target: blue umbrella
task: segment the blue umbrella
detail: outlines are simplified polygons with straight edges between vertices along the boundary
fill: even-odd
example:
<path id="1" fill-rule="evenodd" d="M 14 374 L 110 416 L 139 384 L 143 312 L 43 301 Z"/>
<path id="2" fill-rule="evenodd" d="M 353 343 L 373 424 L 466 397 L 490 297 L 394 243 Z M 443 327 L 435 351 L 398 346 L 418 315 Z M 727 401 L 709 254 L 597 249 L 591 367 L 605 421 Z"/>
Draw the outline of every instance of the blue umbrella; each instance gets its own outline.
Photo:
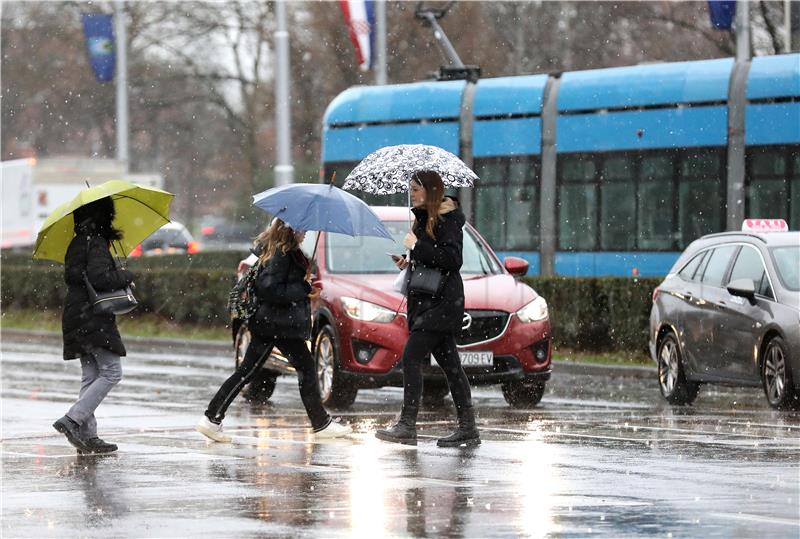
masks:
<path id="1" fill-rule="evenodd" d="M 318 184 L 296 183 L 270 189 L 254 196 L 254 205 L 287 223 L 294 230 L 335 232 L 353 236 L 373 236 L 393 239 L 378 217 L 365 202 L 331 184 Z"/>

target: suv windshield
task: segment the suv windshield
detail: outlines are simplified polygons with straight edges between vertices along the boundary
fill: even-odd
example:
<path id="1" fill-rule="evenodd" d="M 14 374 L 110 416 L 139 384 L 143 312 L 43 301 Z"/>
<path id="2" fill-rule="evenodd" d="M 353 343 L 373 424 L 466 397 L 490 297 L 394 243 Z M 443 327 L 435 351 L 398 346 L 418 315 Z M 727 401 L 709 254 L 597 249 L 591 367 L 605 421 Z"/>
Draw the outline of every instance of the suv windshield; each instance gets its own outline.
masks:
<path id="1" fill-rule="evenodd" d="M 773 247 L 771 251 L 780 280 L 787 289 L 794 291 L 800 291 L 800 246 Z"/>
<path id="2" fill-rule="evenodd" d="M 371 237 L 351 237 L 346 235 L 333 233 L 327 234 L 326 255 L 328 271 L 336 273 L 396 274 L 398 270 L 387 253 L 403 254 L 403 239 L 409 228 L 408 221 L 384 221 L 383 223 L 394 239 L 394 243 L 385 238 Z M 471 233 L 465 227 L 463 233 L 463 245 L 461 274 L 497 274 L 503 271 L 493 258 Z"/>

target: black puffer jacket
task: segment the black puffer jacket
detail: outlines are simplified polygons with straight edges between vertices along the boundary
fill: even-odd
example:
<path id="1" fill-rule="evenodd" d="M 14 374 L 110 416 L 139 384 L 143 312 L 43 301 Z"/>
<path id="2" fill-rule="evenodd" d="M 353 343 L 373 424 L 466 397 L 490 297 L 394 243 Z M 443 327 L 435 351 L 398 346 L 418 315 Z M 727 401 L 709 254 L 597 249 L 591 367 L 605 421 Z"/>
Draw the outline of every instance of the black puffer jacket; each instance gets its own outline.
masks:
<path id="1" fill-rule="evenodd" d="M 96 292 L 107 292 L 124 288 L 133 281 L 133 274 L 129 271 L 116 268 L 106 239 L 88 229 L 81 229 L 71 243 L 65 258 L 65 281 L 67 285 L 67 293 L 62 318 L 62 328 L 65 360 L 78 358 L 93 348 L 103 348 L 121 356 L 127 355 L 113 314 L 96 314 L 92 311 L 83 277 L 85 271 Z"/>
<path id="2" fill-rule="evenodd" d="M 430 237 L 425 228 L 427 220 L 427 210 L 413 207 L 412 211 L 416 218 L 414 233 L 418 238 L 415 246 L 411 253 L 411 261 L 438 269 L 447 274 L 440 293 L 437 297 L 410 294 L 408 298 L 408 322 L 411 331 L 418 330 L 449 332 L 456 332 L 461 330 L 464 311 L 464 297 L 463 282 L 459 273 L 462 263 L 463 233 L 462 229 L 465 223 L 465 218 L 455 197 L 446 197 L 442 205 L 439 219 L 434 227 L 435 239 Z"/>
<path id="3" fill-rule="evenodd" d="M 284 338 L 295 339 L 306 339 L 310 336 L 311 323 L 310 302 L 308 295 L 312 288 L 305 278 L 309 263 L 300 249 L 294 249 L 285 253 L 278 250 L 267 262 L 260 272 L 256 280 L 255 290 L 259 301 L 259 307 L 256 313 L 247 323 L 253 333 L 263 339 Z"/>

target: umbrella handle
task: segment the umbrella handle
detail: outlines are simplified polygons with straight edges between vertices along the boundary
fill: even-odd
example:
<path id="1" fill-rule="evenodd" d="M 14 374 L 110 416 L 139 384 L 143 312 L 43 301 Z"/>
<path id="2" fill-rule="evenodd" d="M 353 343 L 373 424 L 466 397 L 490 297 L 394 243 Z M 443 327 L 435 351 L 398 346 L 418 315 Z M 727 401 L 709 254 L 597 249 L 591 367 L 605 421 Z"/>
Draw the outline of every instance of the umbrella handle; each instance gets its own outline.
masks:
<path id="1" fill-rule="evenodd" d="M 307 280 L 311 276 L 312 268 L 314 263 L 315 257 L 317 250 L 321 233 L 321 231 L 317 231 L 314 247 L 311 258 L 309 260 L 309 267 L 306 276 Z"/>

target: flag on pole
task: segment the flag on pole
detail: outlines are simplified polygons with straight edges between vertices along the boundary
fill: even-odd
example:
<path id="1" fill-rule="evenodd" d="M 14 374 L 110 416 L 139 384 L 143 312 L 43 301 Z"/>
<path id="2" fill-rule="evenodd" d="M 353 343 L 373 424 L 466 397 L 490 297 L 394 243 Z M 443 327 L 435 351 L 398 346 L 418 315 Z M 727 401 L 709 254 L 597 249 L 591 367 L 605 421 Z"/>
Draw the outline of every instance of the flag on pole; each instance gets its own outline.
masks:
<path id="1" fill-rule="evenodd" d="M 374 0 L 340 0 L 339 3 L 349 30 L 350 37 L 356 51 L 356 58 L 362 71 L 367 71 L 372 67 L 375 30 L 375 23 Z"/>
<path id="2" fill-rule="evenodd" d="M 85 13 L 81 15 L 89 59 L 98 82 L 108 82 L 113 80 L 115 68 L 115 58 L 113 24 L 111 14 L 95 13 Z"/>
<path id="3" fill-rule="evenodd" d="M 726 30 L 730 30 L 731 29 L 736 10 L 736 0 L 708 0 L 711 22 L 715 29 Z"/>

